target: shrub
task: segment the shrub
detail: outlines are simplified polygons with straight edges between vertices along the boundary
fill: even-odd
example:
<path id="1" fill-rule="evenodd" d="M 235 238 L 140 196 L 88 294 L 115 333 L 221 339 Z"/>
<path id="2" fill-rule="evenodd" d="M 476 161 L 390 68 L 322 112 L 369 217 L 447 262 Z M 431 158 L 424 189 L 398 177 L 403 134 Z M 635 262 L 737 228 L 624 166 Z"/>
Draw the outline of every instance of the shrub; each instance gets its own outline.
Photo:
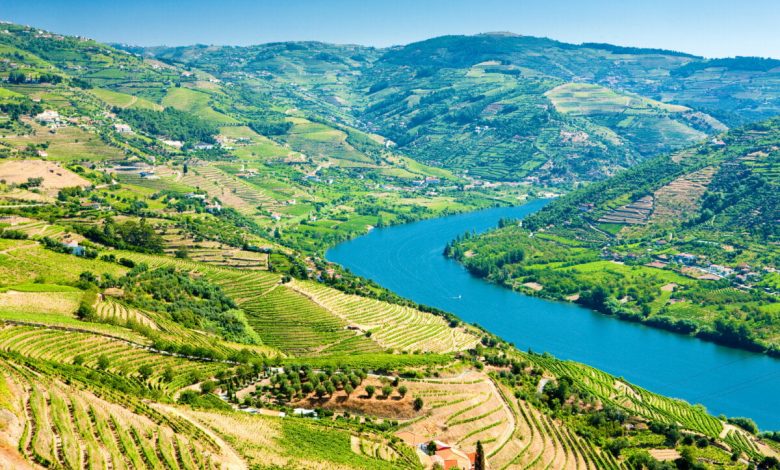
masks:
<path id="1" fill-rule="evenodd" d="M 98 358 L 97 365 L 100 370 L 106 370 L 110 365 L 110 359 L 105 354 L 101 354 Z"/>
<path id="2" fill-rule="evenodd" d="M 213 381 L 209 381 L 202 382 L 200 386 L 200 390 L 202 394 L 208 394 L 214 392 L 215 389 L 217 384 Z"/>
<path id="3" fill-rule="evenodd" d="M 727 422 L 734 425 L 738 426 L 754 435 L 758 433 L 759 430 L 757 425 L 752 419 L 743 417 L 735 417 L 733 418 L 728 418 Z"/>
<path id="4" fill-rule="evenodd" d="M 153 371 L 152 367 L 148 364 L 145 364 L 139 367 L 139 373 L 143 379 L 143 380 L 147 380 L 153 373 Z"/>
<path id="5" fill-rule="evenodd" d="M 417 397 L 416 399 L 415 397 L 413 404 L 414 410 L 419 411 L 423 408 L 424 404 L 423 399 L 419 397 Z"/>

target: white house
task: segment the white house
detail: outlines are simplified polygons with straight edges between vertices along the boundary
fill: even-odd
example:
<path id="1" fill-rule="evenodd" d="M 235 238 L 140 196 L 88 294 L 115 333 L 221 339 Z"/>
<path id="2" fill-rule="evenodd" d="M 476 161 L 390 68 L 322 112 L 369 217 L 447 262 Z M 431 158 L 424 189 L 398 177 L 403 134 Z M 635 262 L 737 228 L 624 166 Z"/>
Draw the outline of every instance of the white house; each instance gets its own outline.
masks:
<path id="1" fill-rule="evenodd" d="M 127 124 L 121 123 L 115 123 L 114 126 L 115 130 L 120 133 L 131 133 L 132 131 L 131 127 Z"/>

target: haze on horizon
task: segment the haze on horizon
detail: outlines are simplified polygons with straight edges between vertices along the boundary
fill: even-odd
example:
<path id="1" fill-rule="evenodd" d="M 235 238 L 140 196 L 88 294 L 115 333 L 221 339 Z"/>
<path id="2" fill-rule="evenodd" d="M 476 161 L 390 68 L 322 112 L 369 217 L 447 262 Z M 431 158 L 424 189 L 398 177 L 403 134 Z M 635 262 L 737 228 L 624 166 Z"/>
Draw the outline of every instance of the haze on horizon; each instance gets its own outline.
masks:
<path id="1" fill-rule="evenodd" d="M 670 49 L 711 57 L 743 56 L 780 57 L 780 42 L 777 38 L 776 26 L 780 20 L 780 1 L 765 0 L 737 3 L 726 0 L 658 0 L 654 2 L 599 0 L 568 1 L 564 0 L 445 0 L 374 2 L 355 0 L 314 1 L 310 0 L 269 1 L 233 0 L 214 2 L 203 0 L 141 0 L 119 3 L 90 0 L 40 0 L 33 2 L 0 0 L 0 19 L 29 25 L 65 34 L 86 36 L 105 42 L 115 42 L 146 46 L 203 44 L 244 45 L 293 40 L 313 40 L 335 43 L 351 43 L 382 47 L 409 43 L 446 34 L 473 34 L 495 31 L 546 37 L 566 42 L 605 42 L 619 45 Z"/>

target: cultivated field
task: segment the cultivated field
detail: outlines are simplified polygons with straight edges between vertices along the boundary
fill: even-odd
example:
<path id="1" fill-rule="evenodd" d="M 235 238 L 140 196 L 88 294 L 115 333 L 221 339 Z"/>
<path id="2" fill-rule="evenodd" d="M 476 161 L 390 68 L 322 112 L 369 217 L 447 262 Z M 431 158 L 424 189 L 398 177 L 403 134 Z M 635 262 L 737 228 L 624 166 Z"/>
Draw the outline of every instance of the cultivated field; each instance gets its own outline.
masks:
<path id="1" fill-rule="evenodd" d="M 0 365 L 4 374 L 4 379 L 17 392 L 13 406 L 16 418 L 24 430 L 19 440 L 19 451 L 29 460 L 45 467 L 66 468 L 155 469 L 161 468 L 180 469 L 219 469 L 231 462 L 229 458 L 230 451 L 187 420 L 158 412 L 136 398 L 107 389 L 102 390 L 99 396 L 89 391 L 39 375 L 26 367 L 2 361 Z"/>
<path id="2" fill-rule="evenodd" d="M 278 203 L 272 198 L 265 195 L 257 188 L 235 177 L 230 176 L 213 166 L 204 165 L 191 168 L 188 173 L 180 181 L 185 184 L 206 191 L 210 196 L 219 198 L 222 204 L 233 208 L 248 215 L 253 215 L 260 209 L 271 209 L 277 207 Z"/>
<path id="3" fill-rule="evenodd" d="M 714 167 L 708 167 L 678 178 L 654 192 L 654 209 L 650 222 L 657 222 L 685 220 L 694 215 L 698 209 L 698 204 L 713 177 L 716 170 Z"/>
<path id="4" fill-rule="evenodd" d="M 179 110 L 191 113 L 205 120 L 220 124 L 233 124 L 238 122 L 234 118 L 214 110 L 210 104 L 211 98 L 208 93 L 187 88 L 171 88 L 163 99 L 161 104 L 166 107 L 170 106 Z"/>
<path id="5" fill-rule="evenodd" d="M 151 365 L 153 373 L 147 380 L 150 385 L 164 391 L 172 392 L 189 384 L 192 376 L 208 377 L 220 370 L 227 368 L 224 364 L 198 361 L 153 353 L 148 347 L 94 332 L 75 331 L 63 328 L 50 328 L 31 326 L 14 326 L 8 325 L 0 329 L 0 349 L 20 354 L 25 357 L 67 364 L 71 364 L 77 356 L 81 356 L 86 367 L 99 368 L 99 358 L 104 355 L 108 362 L 107 370 L 128 377 L 139 377 L 139 368 L 143 365 Z M 169 382 L 162 380 L 165 370 L 170 367 L 174 372 L 174 378 Z"/>
<path id="6" fill-rule="evenodd" d="M 371 332 L 371 338 L 385 348 L 403 351 L 448 352 L 464 350 L 473 346 L 478 340 L 475 335 L 462 327 L 451 328 L 445 319 L 415 309 L 344 293 L 313 282 L 293 281 L 291 287 L 340 318 L 359 331 Z"/>
<path id="7" fill-rule="evenodd" d="M 98 136 L 73 125 L 56 129 L 53 133 L 46 127 L 32 121 L 26 121 L 33 129 L 33 134 L 8 136 L 0 139 L 21 150 L 30 145 L 48 144 L 46 151 L 49 159 L 66 162 L 77 161 L 95 161 L 109 159 L 120 159 L 124 156 L 121 150 L 107 144 Z"/>

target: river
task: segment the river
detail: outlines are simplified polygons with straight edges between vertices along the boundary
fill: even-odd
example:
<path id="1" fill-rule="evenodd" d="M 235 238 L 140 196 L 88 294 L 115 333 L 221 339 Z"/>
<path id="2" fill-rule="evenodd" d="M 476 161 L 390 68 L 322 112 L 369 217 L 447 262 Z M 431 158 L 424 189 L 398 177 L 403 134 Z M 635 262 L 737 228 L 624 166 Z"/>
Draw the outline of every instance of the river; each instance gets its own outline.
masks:
<path id="1" fill-rule="evenodd" d="M 758 354 L 727 348 L 693 338 L 611 318 L 573 304 L 545 300 L 518 293 L 475 277 L 458 263 L 443 256 L 444 245 L 466 231 L 482 232 L 496 226 L 500 218 L 509 217 L 520 218 L 540 209 L 546 201 L 538 200 L 522 206 L 490 209 L 373 230 L 368 234 L 336 246 L 326 253 L 327 259 L 350 269 L 353 273 L 371 279 L 406 298 L 456 314 L 462 320 L 479 325 L 524 350 L 550 353 L 559 358 L 578 361 L 606 371 L 657 393 L 704 405 L 713 415 L 744 416 L 753 418 L 763 430 L 780 430 L 780 360 Z"/>

